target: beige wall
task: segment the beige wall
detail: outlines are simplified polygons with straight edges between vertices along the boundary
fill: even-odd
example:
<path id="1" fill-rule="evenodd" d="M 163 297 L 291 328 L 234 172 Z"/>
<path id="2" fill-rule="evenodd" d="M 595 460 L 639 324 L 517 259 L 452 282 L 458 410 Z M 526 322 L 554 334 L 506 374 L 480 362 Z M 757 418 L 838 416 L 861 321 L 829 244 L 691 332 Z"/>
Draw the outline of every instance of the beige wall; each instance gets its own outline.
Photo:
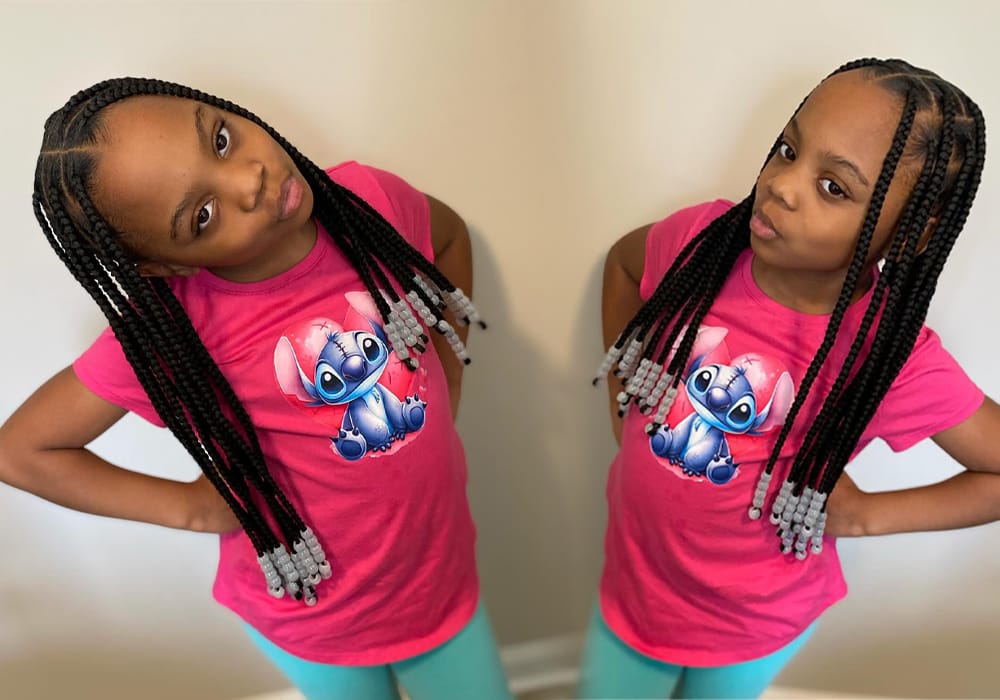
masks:
<path id="1" fill-rule="evenodd" d="M 406 2 L 0 3 L 0 74 L 5 95 L 0 118 L 6 153 L 0 173 L 0 204 L 6 214 L 0 281 L 1 420 L 47 376 L 73 359 L 103 324 L 99 313 L 46 246 L 30 211 L 31 176 L 44 118 L 73 92 L 108 76 L 145 75 L 187 83 L 249 106 L 320 164 L 355 158 L 393 170 L 463 213 L 474 235 L 478 300 L 492 327 L 474 339 L 460 423 L 470 458 L 470 497 L 479 527 L 482 586 L 502 642 L 511 643 L 582 631 L 599 573 L 604 516 L 603 483 L 613 448 L 601 394 L 588 381 L 599 360 L 598 299 L 602 255 L 618 236 L 677 207 L 717 196 L 736 198 L 747 192 L 770 142 L 805 92 L 836 65 L 860 55 L 901 56 L 939 71 L 977 99 L 989 120 L 1000 120 L 998 5 L 992 2 L 651 2 L 412 1 Z M 259 662 L 235 620 L 208 598 L 216 549 L 210 538 L 77 515 L 0 488 L 0 686 L 4 697 L 55 699 L 57 685 L 75 687 L 73 697 L 225 698 L 281 686 L 278 676 Z M 1000 695 L 991 653 L 1000 643 L 998 526 L 968 531 L 843 543 L 842 554 L 853 594 L 829 614 L 808 647 L 783 675 L 786 683 L 834 689 L 936 696 Z M 988 392 L 1000 394 L 990 348 L 998 339 L 994 293 L 1000 171 L 991 162 L 966 233 L 947 269 L 930 317 L 947 344 Z M 191 479 L 195 468 L 168 435 L 129 417 L 96 445 L 105 456 L 159 474 Z M 898 456 L 873 447 L 853 469 L 862 485 L 882 488 L 939 478 L 954 469 L 931 444 Z"/>

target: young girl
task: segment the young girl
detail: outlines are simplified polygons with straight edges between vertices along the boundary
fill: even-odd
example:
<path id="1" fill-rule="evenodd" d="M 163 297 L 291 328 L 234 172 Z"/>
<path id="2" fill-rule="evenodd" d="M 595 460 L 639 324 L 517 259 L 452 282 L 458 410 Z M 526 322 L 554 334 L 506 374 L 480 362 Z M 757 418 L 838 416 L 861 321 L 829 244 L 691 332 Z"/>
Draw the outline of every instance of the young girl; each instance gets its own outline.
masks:
<path id="1" fill-rule="evenodd" d="M 40 225 L 56 252 L 105 313 L 111 325 L 82 356 L 35 392 L 0 429 L 0 480 L 55 502 L 82 511 L 222 535 L 214 596 L 243 619 L 257 644 L 309 699 L 397 699 L 397 680 L 413 698 L 509 698 L 489 624 L 479 601 L 463 449 L 453 424 L 460 394 L 465 334 L 451 325 L 480 321 L 468 298 L 450 280 L 471 287 L 471 258 L 467 230 L 455 212 L 391 174 L 350 162 L 323 172 L 253 114 L 231 103 L 182 86 L 153 80 L 117 79 L 83 90 L 47 120 L 35 177 L 34 206 Z M 171 429 L 205 473 L 190 485 L 153 478 L 116 467 L 84 448 L 129 411 Z"/>
<path id="2" fill-rule="evenodd" d="M 965 94 L 936 75 L 898 60 L 862 60 L 845 65 L 813 91 L 783 128 L 750 195 L 738 204 L 720 200 L 685 209 L 624 236 L 610 251 L 604 273 L 603 317 L 606 342 L 612 345 L 598 376 L 615 367 L 610 389 L 613 428 L 621 448 L 610 469 L 605 567 L 586 645 L 581 688 L 583 697 L 751 697 L 759 695 L 808 636 L 817 617 L 846 593 L 833 538 L 975 525 L 1000 519 L 1000 409 L 973 384 L 923 323 L 938 276 L 972 204 L 983 165 L 985 142 L 981 112 Z M 899 452 L 930 436 L 968 471 L 931 487 L 864 495 L 842 471 L 851 458 L 877 436 Z"/>

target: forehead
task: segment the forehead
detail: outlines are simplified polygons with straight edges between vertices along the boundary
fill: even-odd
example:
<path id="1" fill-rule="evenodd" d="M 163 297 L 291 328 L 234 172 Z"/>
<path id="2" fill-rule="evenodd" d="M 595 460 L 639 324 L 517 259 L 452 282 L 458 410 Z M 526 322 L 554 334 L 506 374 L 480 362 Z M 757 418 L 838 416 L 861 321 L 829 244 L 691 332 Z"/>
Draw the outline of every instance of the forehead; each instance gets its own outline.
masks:
<path id="1" fill-rule="evenodd" d="M 882 162 L 890 146 L 901 116 L 903 100 L 877 83 L 864 78 L 860 71 L 852 71 L 827 78 L 811 93 L 796 116 L 795 121 L 808 145 L 856 162 L 871 179 L 877 176 Z"/>
<path id="2" fill-rule="evenodd" d="M 127 99 L 108 107 L 102 116 L 103 144 L 99 147 L 94 185 L 95 204 L 105 217 L 124 232 L 137 233 L 153 232 L 169 226 L 170 215 L 191 185 L 200 145 L 195 124 L 195 115 L 200 103 L 180 98 L 153 96 L 143 96 Z"/>

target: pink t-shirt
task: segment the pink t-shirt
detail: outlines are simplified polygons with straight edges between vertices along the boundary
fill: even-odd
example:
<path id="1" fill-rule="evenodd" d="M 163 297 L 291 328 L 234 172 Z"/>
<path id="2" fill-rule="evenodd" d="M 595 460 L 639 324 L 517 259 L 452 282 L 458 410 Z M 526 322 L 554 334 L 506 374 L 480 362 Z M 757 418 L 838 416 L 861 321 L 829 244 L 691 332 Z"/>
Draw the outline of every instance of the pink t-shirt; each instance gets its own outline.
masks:
<path id="1" fill-rule="evenodd" d="M 701 356 L 705 382 L 714 382 L 713 371 L 726 381 L 733 401 L 749 389 L 757 403 L 752 432 L 741 434 L 695 422 L 692 394 L 700 389 L 682 386 L 667 421 L 687 451 L 680 463 L 672 463 L 670 450 L 653 451 L 653 441 L 643 430 L 651 418 L 631 409 L 625 417 L 621 449 L 611 465 L 607 491 L 609 515 L 600 601 L 605 622 L 631 647 L 651 657 L 671 663 L 694 666 L 726 665 L 762 657 L 788 644 L 847 591 L 833 539 L 828 537 L 823 552 L 799 562 L 793 555 L 780 555 L 775 529 L 766 518 L 751 522 L 747 514 L 759 475 L 767 462 L 788 404 L 822 340 L 829 316 L 796 313 L 762 294 L 751 274 L 752 250 L 742 253 L 704 322 L 693 357 Z M 938 336 L 924 326 L 911 355 L 865 431 L 854 454 L 878 436 L 898 452 L 969 417 L 981 406 L 984 396 L 941 345 Z M 721 200 L 679 211 L 649 229 L 640 295 L 648 300 L 682 246 L 732 205 Z M 824 369 L 792 430 L 775 469 L 771 498 L 785 476 L 804 433 L 802 417 L 815 415 L 837 372 Z M 870 299 L 867 295 L 849 308 L 841 334 L 828 365 L 839 369 Z M 708 471 L 701 447 L 723 439 L 737 467 L 735 474 Z M 750 412 L 729 413 L 720 425 L 739 428 Z M 741 370 L 724 376 L 730 366 Z M 698 425 L 687 435 L 681 429 Z"/>
<path id="2" fill-rule="evenodd" d="M 205 270 L 192 277 L 171 278 L 170 284 L 209 351 L 249 412 L 273 477 L 324 546 L 335 576 L 318 587 L 319 604 L 311 608 L 290 598 L 271 598 L 250 541 L 242 532 L 222 535 L 214 596 L 278 646 L 306 660 L 343 665 L 381 664 L 415 656 L 448 641 L 473 617 L 479 596 L 474 557 L 475 533 L 466 498 L 467 473 L 464 452 L 451 415 L 446 377 L 431 343 L 416 372 L 410 372 L 390 353 L 378 382 L 383 401 L 417 396 L 426 403 L 425 420 L 412 419 L 410 432 L 387 451 L 370 450 L 358 459 L 347 459 L 332 441 L 344 423 L 345 405 L 313 405 L 297 369 L 312 377 L 320 353 L 332 333 L 372 330 L 381 321 L 359 277 L 322 227 L 313 250 L 297 265 L 276 277 L 250 284 L 230 283 Z M 427 198 L 394 175 L 349 161 L 327 171 L 331 178 L 364 198 L 428 259 L 433 259 Z M 163 426 L 112 333 L 108 330 L 73 364 L 77 375 L 95 394 Z"/>

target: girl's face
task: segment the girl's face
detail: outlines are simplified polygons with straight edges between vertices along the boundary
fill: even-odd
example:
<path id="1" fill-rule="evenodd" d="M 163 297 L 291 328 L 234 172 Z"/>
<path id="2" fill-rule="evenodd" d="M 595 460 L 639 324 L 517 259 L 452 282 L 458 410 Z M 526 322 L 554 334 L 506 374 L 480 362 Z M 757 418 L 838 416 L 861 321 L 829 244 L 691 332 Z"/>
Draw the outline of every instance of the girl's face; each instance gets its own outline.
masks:
<path id="1" fill-rule="evenodd" d="M 858 70 L 833 76 L 818 86 L 785 128 L 779 148 L 759 175 L 751 225 L 751 246 L 755 255 L 770 267 L 833 279 L 842 277 L 850 263 L 873 190 L 902 113 L 902 100 L 883 88 L 862 78 Z M 887 194 L 869 251 L 869 265 L 884 255 L 915 178 L 912 164 L 900 163 Z"/>
<path id="2" fill-rule="evenodd" d="M 105 109 L 101 131 L 106 137 L 99 149 L 93 196 L 97 208 L 125 237 L 125 243 L 138 255 L 143 274 L 163 276 L 192 273 L 205 267 L 228 279 L 245 282 L 266 279 L 291 267 L 308 253 L 315 241 L 316 230 L 311 218 L 314 196 L 290 157 L 264 130 L 249 121 L 199 102 L 171 97 L 143 96 L 130 98 Z"/>

